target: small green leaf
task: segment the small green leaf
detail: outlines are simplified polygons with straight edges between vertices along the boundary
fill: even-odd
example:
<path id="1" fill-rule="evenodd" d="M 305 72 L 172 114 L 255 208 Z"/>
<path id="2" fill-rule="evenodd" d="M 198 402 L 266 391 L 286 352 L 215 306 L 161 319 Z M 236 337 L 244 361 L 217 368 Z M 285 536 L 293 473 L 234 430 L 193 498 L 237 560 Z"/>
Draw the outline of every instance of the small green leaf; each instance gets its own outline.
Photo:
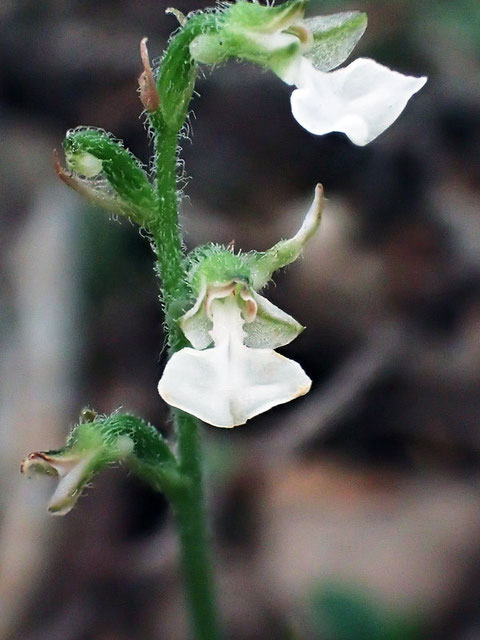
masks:
<path id="1" fill-rule="evenodd" d="M 304 24 L 312 32 L 314 40 L 313 46 L 305 54 L 317 69 L 325 72 L 335 68 L 345 61 L 364 33 L 367 26 L 367 14 L 356 11 L 338 13 L 326 16 L 318 16 L 305 19 Z"/>
<path id="2" fill-rule="evenodd" d="M 139 160 L 118 141 L 104 131 L 99 129 L 82 127 L 68 131 L 63 144 L 68 168 L 79 176 L 84 176 L 83 180 L 79 178 L 85 186 L 84 193 L 102 207 L 102 201 L 105 201 L 105 208 L 123 213 L 131 217 L 140 224 L 146 224 L 156 210 L 156 197 L 148 178 Z"/>

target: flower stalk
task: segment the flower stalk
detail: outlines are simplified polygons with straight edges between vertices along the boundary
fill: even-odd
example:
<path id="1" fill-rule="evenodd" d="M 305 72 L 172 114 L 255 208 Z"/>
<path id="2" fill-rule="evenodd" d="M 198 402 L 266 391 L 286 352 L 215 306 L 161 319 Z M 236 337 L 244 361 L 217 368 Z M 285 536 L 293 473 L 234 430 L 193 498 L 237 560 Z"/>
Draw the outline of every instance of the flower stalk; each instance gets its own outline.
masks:
<path id="1" fill-rule="evenodd" d="M 184 122 L 193 88 L 191 67 L 195 66 L 188 49 L 188 36 L 181 32 L 182 42 L 178 36 L 172 42 L 166 56 L 167 61 L 172 60 L 176 69 L 179 65 L 174 55 L 177 50 L 187 52 L 187 59 L 180 60 L 181 74 L 170 76 L 169 64 L 163 63 L 165 72 L 158 77 L 157 84 L 160 101 L 158 109 L 149 114 L 149 121 L 154 133 L 154 159 L 156 171 L 156 187 L 158 207 L 158 216 L 150 221 L 148 226 L 157 260 L 156 266 L 164 306 L 170 356 L 189 343 L 177 322 L 190 295 L 184 268 L 184 254 L 178 219 L 177 163 L 179 131 Z M 178 469 L 187 482 L 170 496 L 179 534 L 181 558 L 191 624 L 196 640 L 219 640 L 220 636 L 214 591 L 213 565 L 209 545 L 204 495 L 201 450 L 198 419 L 183 412 L 172 411 L 178 447 Z M 166 83 L 168 83 L 168 101 L 171 94 L 182 97 L 179 107 L 181 118 L 168 111 L 163 113 Z"/>
<path id="2" fill-rule="evenodd" d="M 151 69 L 145 37 L 139 46 L 144 70 L 139 78 L 139 92 L 154 142 L 153 179 L 141 163 L 122 143 L 103 130 L 82 127 L 69 131 L 64 142 L 67 170 L 54 158 L 56 172 L 63 181 L 96 206 L 131 219 L 147 232 L 156 258 L 155 269 L 159 279 L 160 298 L 164 309 L 169 358 L 158 387 L 161 397 L 170 405 L 176 440 L 176 455 L 158 431 L 140 418 L 122 413 L 102 417 L 86 409 L 63 449 L 31 453 L 21 466 L 24 474 L 43 473 L 60 479 L 49 505 L 49 512 L 62 515 L 72 509 L 88 482 L 107 465 L 121 463 L 167 497 L 175 515 L 192 630 L 196 640 L 220 640 L 204 495 L 199 419 L 218 427 L 236 427 L 264 411 L 309 392 L 311 381 L 299 364 L 280 355 L 274 350 L 291 342 L 304 329 L 295 319 L 271 303 L 260 293 L 276 271 L 295 261 L 320 224 L 323 207 L 323 188 L 317 184 L 314 200 L 298 233 L 263 252 L 236 253 L 230 248 L 208 243 L 186 255 L 178 220 L 179 137 L 186 121 L 199 64 L 217 65 L 230 58 L 248 61 L 270 70 L 294 88 L 291 98 L 292 114 L 305 129 L 319 136 L 333 131 L 344 132 L 354 144 L 365 145 L 388 128 L 427 79 L 405 76 L 367 59 L 359 59 L 342 69 L 330 71 L 344 62 L 366 29 L 366 15 L 355 11 L 314 18 L 303 18 L 308 0 L 289 0 L 277 6 L 239 0 L 185 16 L 174 9 L 167 9 L 180 21 L 180 28 L 172 38 L 157 71 Z"/>

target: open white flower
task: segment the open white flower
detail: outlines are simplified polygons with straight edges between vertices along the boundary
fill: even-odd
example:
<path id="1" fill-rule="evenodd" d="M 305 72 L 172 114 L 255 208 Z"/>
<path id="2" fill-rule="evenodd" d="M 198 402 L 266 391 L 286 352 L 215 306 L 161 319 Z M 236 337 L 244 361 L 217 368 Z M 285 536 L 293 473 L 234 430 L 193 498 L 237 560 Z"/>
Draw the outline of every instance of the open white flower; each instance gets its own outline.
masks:
<path id="1" fill-rule="evenodd" d="M 308 392 L 312 383 L 299 364 L 278 354 L 273 350 L 291 342 L 304 329 L 300 324 L 257 292 L 269 281 L 274 271 L 292 262 L 300 255 L 302 248 L 318 227 L 323 206 L 323 188 L 318 184 L 313 202 L 300 229 L 292 239 L 280 241 L 268 251 L 259 253 L 234 254 L 227 249 L 213 245 L 199 250 L 200 257 L 194 258 L 191 277 L 197 292 L 196 303 L 180 319 L 180 327 L 192 345 L 173 354 L 166 366 L 158 387 L 160 395 L 168 404 L 183 410 L 214 426 L 231 427 L 243 424 L 249 419 L 275 406 L 289 401 Z M 225 276 L 234 270 L 238 275 Z"/>
<path id="2" fill-rule="evenodd" d="M 184 410 L 212 425 L 220 427 L 232 427 L 243 424 L 249 419 L 279 404 L 287 402 L 308 392 L 312 383 L 299 364 L 278 354 L 270 347 L 287 343 L 280 339 L 281 334 L 288 343 L 302 329 L 294 320 L 269 303 L 261 306 L 278 312 L 280 325 L 286 325 L 286 317 L 292 322 L 290 330 L 267 333 L 261 331 L 246 332 L 244 326 L 254 325 L 258 310 L 257 302 L 250 298 L 245 289 L 238 291 L 238 286 L 232 285 L 209 292 L 208 317 L 214 327 L 209 332 L 214 347 L 202 349 L 185 348 L 174 354 L 167 364 L 158 387 L 161 397 L 171 405 Z M 245 298 L 251 303 L 249 324 L 242 314 Z M 257 294 L 256 298 L 261 302 L 266 300 Z M 263 344 L 259 349 L 246 344 L 256 345 Z"/>
<path id="3" fill-rule="evenodd" d="M 423 77 L 412 77 L 394 71 L 370 59 L 360 58 L 343 68 L 337 69 L 348 57 L 364 33 L 367 25 L 367 14 L 357 11 L 347 11 L 330 15 L 305 18 L 306 0 L 288 0 L 283 5 L 269 6 L 238 0 L 225 11 L 221 29 L 216 34 L 203 34 L 194 39 L 190 47 L 191 55 L 200 62 L 214 64 L 232 57 L 248 60 L 270 69 L 288 84 L 297 86 L 291 97 L 292 114 L 299 124 L 316 136 L 334 132 L 344 132 L 356 145 L 365 146 L 388 128 L 399 116 L 412 96 L 423 87 L 427 79 Z"/>
<path id="4" fill-rule="evenodd" d="M 320 135 L 332 132 L 344 132 L 354 144 L 362 146 L 368 144 L 389 127 L 399 116 L 412 96 L 422 88 L 427 81 L 426 77 L 414 77 L 401 74 L 370 59 L 360 58 L 343 68 L 328 72 L 317 70 L 308 58 L 301 56 L 286 71 L 283 78 L 286 82 L 297 86 L 291 97 L 292 114 L 299 124 L 312 133 Z"/>

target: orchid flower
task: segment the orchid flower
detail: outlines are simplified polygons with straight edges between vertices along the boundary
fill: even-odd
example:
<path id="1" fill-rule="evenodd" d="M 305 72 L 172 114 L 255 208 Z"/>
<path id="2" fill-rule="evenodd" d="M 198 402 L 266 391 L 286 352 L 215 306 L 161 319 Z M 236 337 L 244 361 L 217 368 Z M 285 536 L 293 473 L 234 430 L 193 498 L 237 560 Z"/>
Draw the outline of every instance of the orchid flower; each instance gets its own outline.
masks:
<path id="1" fill-rule="evenodd" d="M 197 61 L 212 64 L 233 57 L 249 60 L 271 69 L 288 84 L 296 87 L 291 96 L 292 114 L 299 124 L 313 134 L 322 135 L 331 132 L 344 132 L 355 145 L 365 146 L 388 128 L 400 115 L 410 98 L 424 86 L 427 78 L 403 75 L 367 58 L 360 58 L 343 68 L 332 71 L 346 60 L 366 29 L 367 18 L 364 13 L 353 11 L 311 18 L 303 18 L 306 5 L 305 0 L 290 0 L 279 6 L 264 6 L 240 0 L 226 10 L 222 29 L 215 34 L 201 35 L 194 39 L 190 46 L 191 54 Z"/>
<path id="2" fill-rule="evenodd" d="M 312 382 L 299 364 L 278 354 L 273 350 L 290 342 L 304 329 L 300 324 L 257 292 L 267 283 L 274 271 L 292 262 L 299 256 L 306 241 L 312 236 L 319 224 L 323 203 L 323 191 L 319 185 L 312 205 L 299 232 L 291 239 L 280 242 L 267 252 L 262 253 L 234 254 L 228 249 L 216 246 L 201 248 L 193 258 L 190 274 L 192 288 L 198 292 L 195 303 L 179 320 L 181 328 L 191 345 L 173 354 L 166 366 L 158 387 L 161 397 L 169 404 L 185 411 L 214 426 L 231 427 L 243 424 L 249 419 L 277 405 L 288 402 L 308 392 Z"/>

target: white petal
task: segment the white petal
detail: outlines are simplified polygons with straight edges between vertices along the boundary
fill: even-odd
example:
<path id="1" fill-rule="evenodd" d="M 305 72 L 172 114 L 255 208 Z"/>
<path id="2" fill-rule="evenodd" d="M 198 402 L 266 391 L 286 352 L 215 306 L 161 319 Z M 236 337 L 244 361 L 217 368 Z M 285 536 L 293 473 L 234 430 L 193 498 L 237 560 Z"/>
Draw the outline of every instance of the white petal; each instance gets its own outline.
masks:
<path id="1" fill-rule="evenodd" d="M 185 411 L 214 426 L 231 427 L 243 424 L 249 419 L 279 404 L 287 402 L 308 392 L 312 383 L 298 363 L 283 357 L 270 349 L 252 349 L 244 346 L 243 320 L 236 299 L 232 296 L 224 301 L 215 301 L 212 306 L 214 328 L 211 333 L 216 346 L 202 351 L 186 348 L 174 354 L 167 364 L 158 387 L 161 397 L 169 404 Z"/>
<path id="2" fill-rule="evenodd" d="M 54 515 L 66 515 L 75 505 L 85 484 L 90 476 L 91 466 L 97 452 L 93 451 L 89 453 L 56 456 L 42 452 L 33 453 L 22 463 L 21 471 L 29 477 L 34 472 L 57 476 L 60 481 L 48 505 L 48 510 Z"/>
<path id="3" fill-rule="evenodd" d="M 369 59 L 359 58 L 346 67 L 329 73 L 324 73 L 315 69 L 309 60 L 302 58 L 298 68 L 295 83 L 298 88 L 291 95 L 292 113 L 299 124 L 312 133 L 320 135 L 334 131 L 343 132 L 356 144 L 362 146 L 373 140 L 392 124 L 402 112 L 411 96 L 422 88 L 427 79 L 403 75 Z"/>

